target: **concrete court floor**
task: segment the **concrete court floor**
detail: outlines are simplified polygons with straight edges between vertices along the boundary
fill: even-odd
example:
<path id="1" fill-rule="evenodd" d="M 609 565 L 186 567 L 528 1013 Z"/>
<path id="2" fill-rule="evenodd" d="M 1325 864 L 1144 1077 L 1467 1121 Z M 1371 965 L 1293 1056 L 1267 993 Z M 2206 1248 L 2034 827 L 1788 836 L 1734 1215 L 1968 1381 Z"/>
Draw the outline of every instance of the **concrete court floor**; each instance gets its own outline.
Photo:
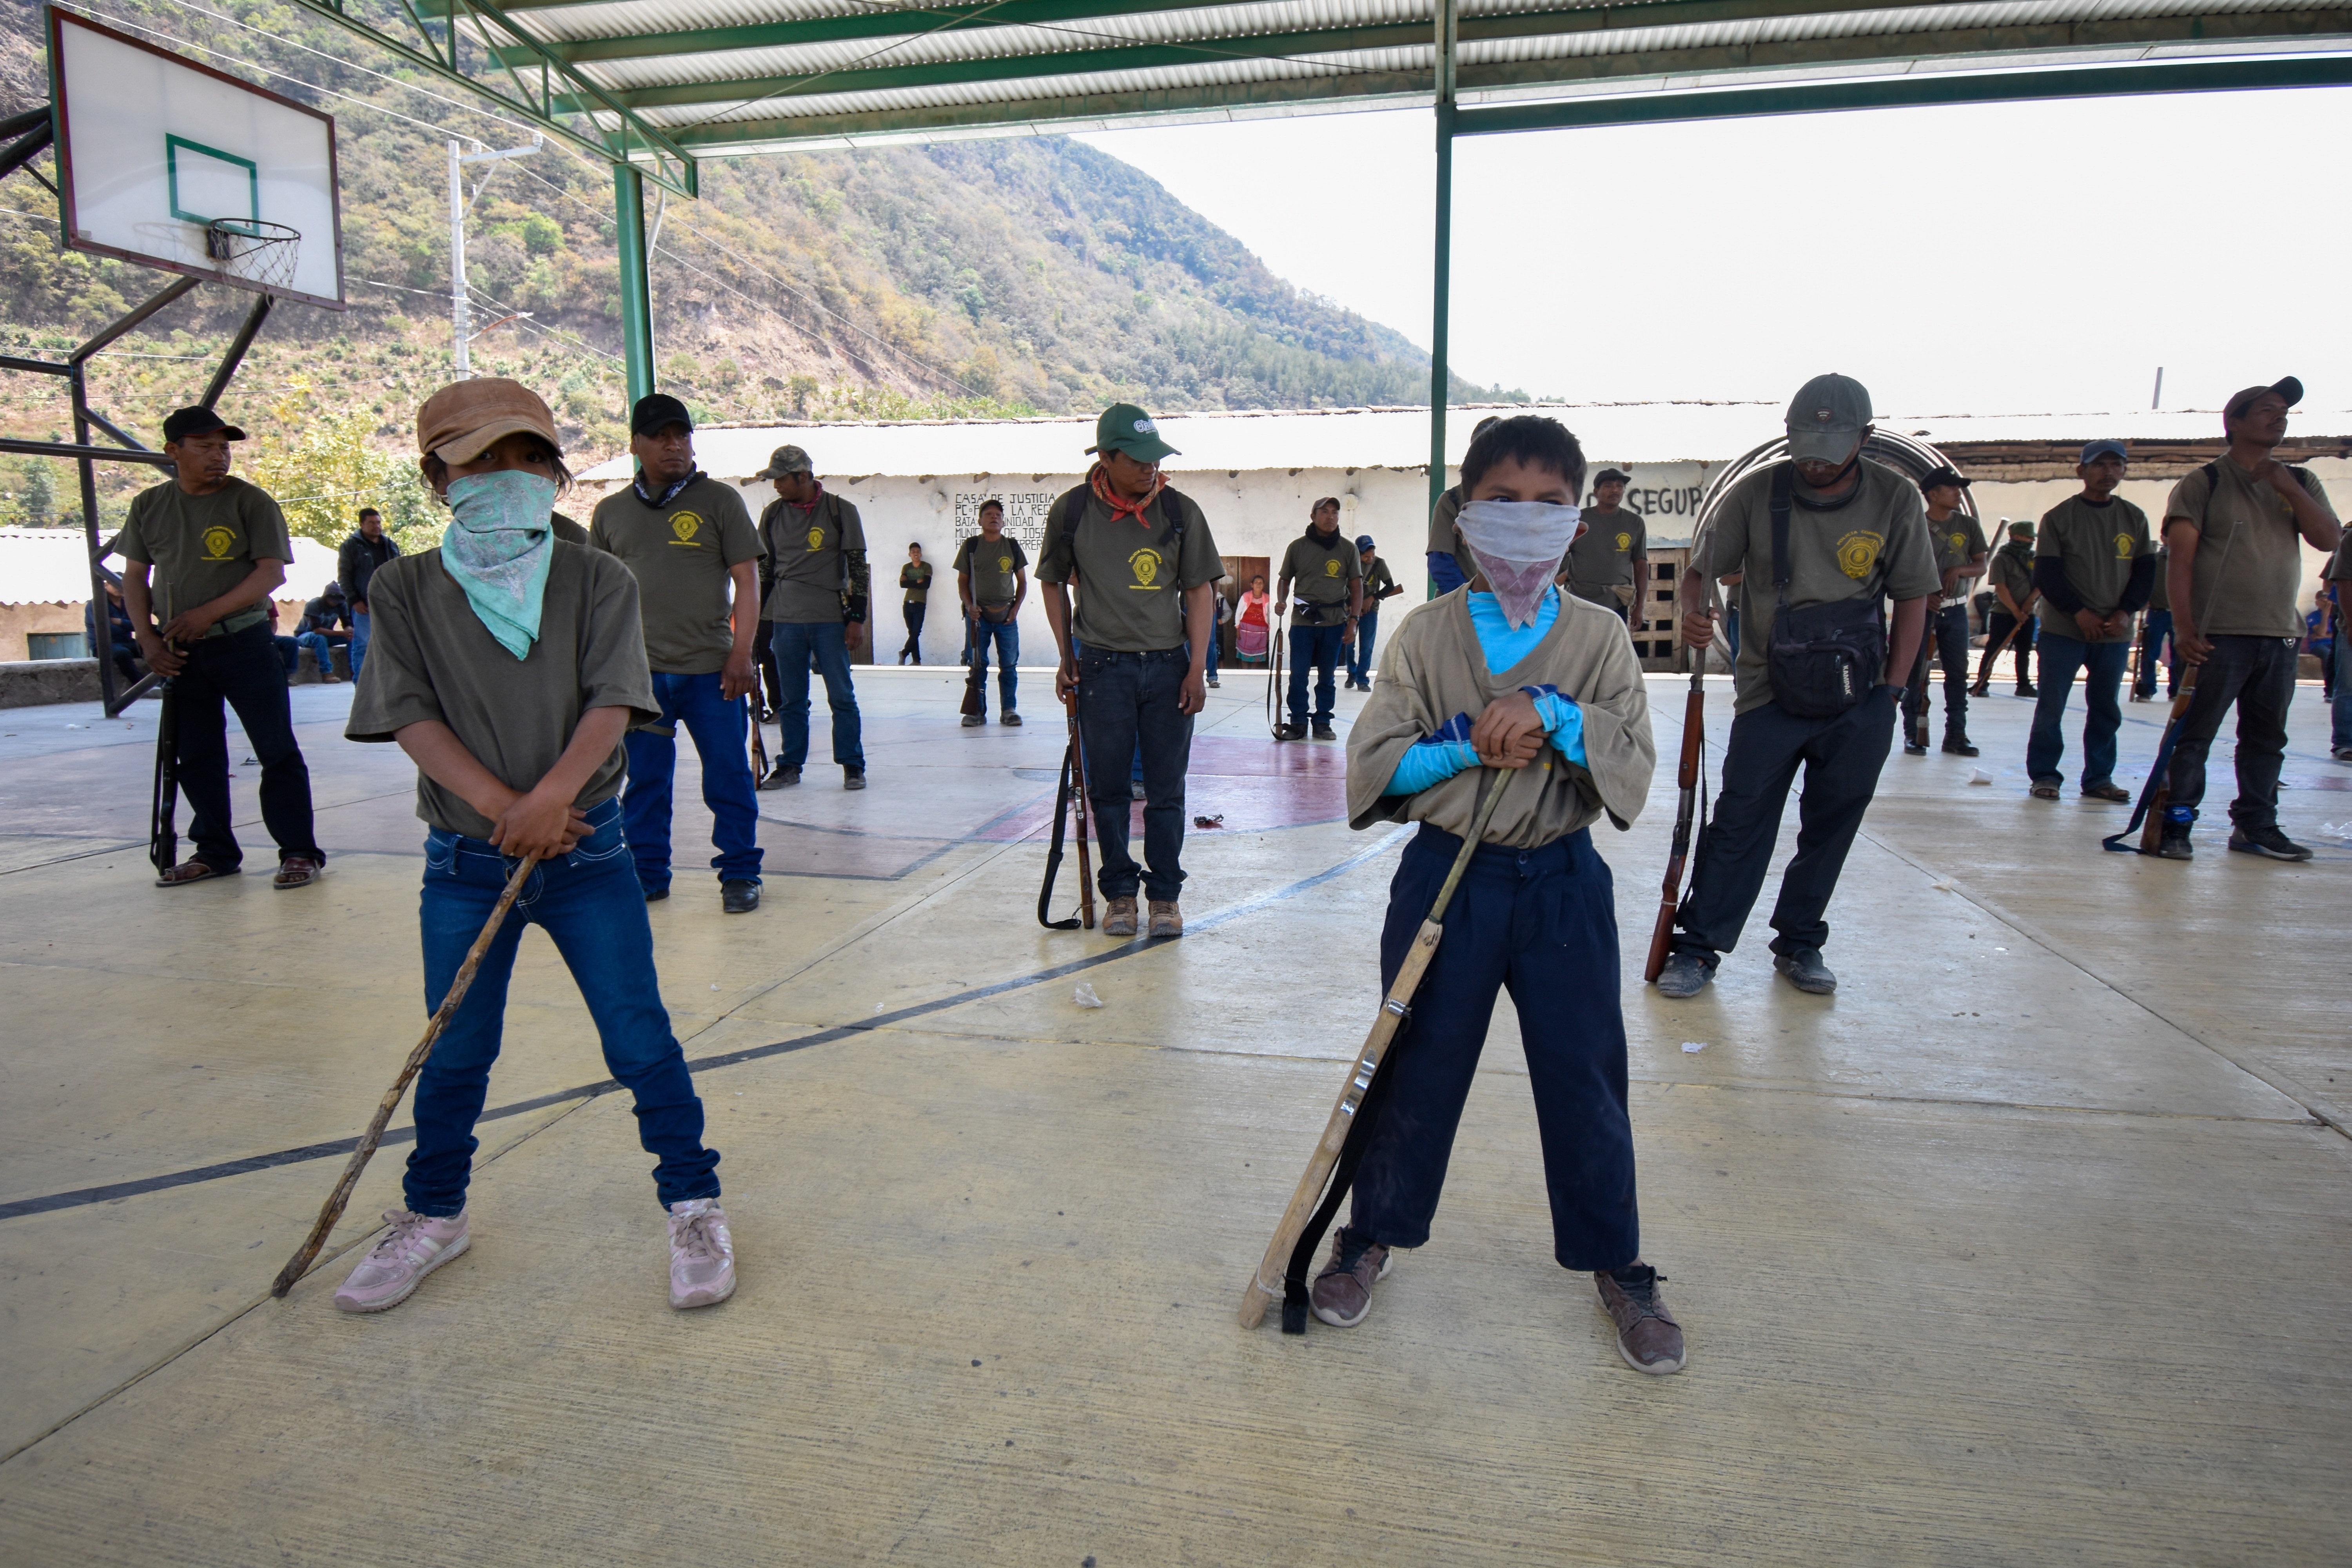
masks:
<path id="1" fill-rule="evenodd" d="M 1977 705 L 1989 788 L 1959 759 L 1893 757 L 1832 910 L 1836 998 L 1803 997 L 1770 977 L 1762 909 L 1709 994 L 1671 1005 L 1637 984 L 1669 824 L 1683 681 L 1653 680 L 1662 773 L 1633 832 L 1595 831 L 1618 879 L 1646 1240 L 1693 1346 L 1685 1374 L 1650 1381 L 1619 1362 L 1588 1283 L 1551 1263 L 1534 1125 L 1508 1007 L 1499 1013 L 1431 1246 L 1402 1258 L 1360 1329 L 1241 1332 L 1232 1312 L 1373 1010 L 1376 934 L 1399 836 L 1339 823 L 1339 748 L 1265 741 L 1258 676 L 1231 671 L 1201 730 L 1187 809 L 1227 818 L 1188 840 L 1190 935 L 1160 944 L 1040 931 L 1032 916 L 1061 729 L 1038 671 L 1026 730 L 956 728 L 956 670 L 860 674 L 874 787 L 854 796 L 820 765 L 798 792 L 762 795 L 766 907 L 730 920 L 698 873 L 653 910 L 666 994 L 711 1112 L 743 1284 L 721 1309 L 671 1313 L 645 1158 L 552 948 L 526 940 L 473 1195 L 477 1246 L 393 1314 L 347 1319 L 327 1299 L 350 1259 L 329 1260 L 283 1304 L 265 1295 L 423 1018 L 412 913 L 420 834 L 398 752 L 339 740 L 348 688 L 294 692 L 332 868 L 317 889 L 278 896 L 262 877 L 163 894 L 142 858 L 153 707 L 106 722 L 83 707 L 0 713 L 0 1562 L 12 1563 L 2342 1563 L 2352 1549 L 2352 1143 L 2342 928 L 2351 880 L 2352 772 L 2329 762 L 2316 689 L 2298 694 L 2284 821 L 2321 858 L 2284 868 L 2203 848 L 2188 867 L 2099 852 L 2121 809 L 2024 795 L 2025 701 Z M 385 1147 L 334 1242 L 355 1245 L 396 1196 L 403 1147 Z M 2137 783 L 2164 712 L 2127 707 L 2122 775 Z M 688 748 L 677 837 L 688 866 L 708 833 Z M 1728 682 L 1709 681 L 1715 743 L 1729 723 Z M 241 768 L 248 853 L 268 859 Z"/>

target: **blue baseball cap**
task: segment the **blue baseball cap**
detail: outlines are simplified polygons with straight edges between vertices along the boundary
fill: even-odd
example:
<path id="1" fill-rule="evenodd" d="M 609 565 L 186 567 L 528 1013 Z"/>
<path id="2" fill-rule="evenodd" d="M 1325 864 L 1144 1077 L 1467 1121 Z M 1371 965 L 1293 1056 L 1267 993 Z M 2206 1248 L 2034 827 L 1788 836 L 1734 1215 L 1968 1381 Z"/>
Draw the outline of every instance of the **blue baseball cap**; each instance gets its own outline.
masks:
<path id="1" fill-rule="evenodd" d="M 2086 466 L 2103 457 L 2112 456 L 2128 463 L 2128 449 L 2124 442 L 2109 439 L 2089 442 L 2082 449 L 2078 466 Z"/>
<path id="2" fill-rule="evenodd" d="M 1376 549 L 1376 544 L 1372 536 L 1366 534 L 1359 536 L 1355 542 L 1356 547 L 1360 551 Z"/>

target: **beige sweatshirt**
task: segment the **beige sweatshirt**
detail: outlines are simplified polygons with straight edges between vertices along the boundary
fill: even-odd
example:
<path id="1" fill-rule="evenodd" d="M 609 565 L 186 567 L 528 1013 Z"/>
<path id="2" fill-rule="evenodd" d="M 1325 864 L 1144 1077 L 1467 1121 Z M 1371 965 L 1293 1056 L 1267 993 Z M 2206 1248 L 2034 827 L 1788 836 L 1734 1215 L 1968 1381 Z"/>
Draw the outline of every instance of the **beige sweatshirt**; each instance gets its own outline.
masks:
<path id="1" fill-rule="evenodd" d="M 1575 765 L 1549 744 L 1528 769 L 1516 770 L 1483 841 L 1517 848 L 1539 847 L 1580 829 L 1605 814 L 1621 831 L 1639 816 L 1657 763 L 1642 672 L 1622 623 L 1613 612 L 1563 594 L 1558 619 L 1540 643 L 1516 667 L 1489 674 L 1468 613 L 1465 588 L 1412 608 L 1393 632 L 1381 657 L 1379 680 L 1352 729 L 1347 748 L 1349 826 L 1360 829 L 1385 821 L 1425 821 L 1459 837 L 1469 830 L 1488 769 L 1473 768 L 1415 795 L 1389 797 L 1381 793 L 1410 747 L 1441 730 L 1457 713 L 1475 719 L 1491 701 L 1519 688 L 1550 686 L 1582 709 L 1587 766 Z"/>

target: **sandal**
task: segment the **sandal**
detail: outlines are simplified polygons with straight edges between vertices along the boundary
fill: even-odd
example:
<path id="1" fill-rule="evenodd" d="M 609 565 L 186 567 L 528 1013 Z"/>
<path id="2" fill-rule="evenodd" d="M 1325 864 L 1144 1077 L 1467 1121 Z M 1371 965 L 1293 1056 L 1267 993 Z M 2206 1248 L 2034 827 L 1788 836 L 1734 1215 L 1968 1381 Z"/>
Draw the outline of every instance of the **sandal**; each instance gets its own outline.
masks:
<path id="1" fill-rule="evenodd" d="M 323 862 L 301 856 L 291 856 L 282 862 L 273 880 L 273 888 L 277 890 L 286 890 L 308 885 L 323 874 Z"/>
<path id="2" fill-rule="evenodd" d="M 185 885 L 207 879 L 236 874 L 236 868 L 224 870 L 199 860 L 191 860 L 175 865 L 159 873 L 155 880 L 155 886 L 167 888 Z"/>

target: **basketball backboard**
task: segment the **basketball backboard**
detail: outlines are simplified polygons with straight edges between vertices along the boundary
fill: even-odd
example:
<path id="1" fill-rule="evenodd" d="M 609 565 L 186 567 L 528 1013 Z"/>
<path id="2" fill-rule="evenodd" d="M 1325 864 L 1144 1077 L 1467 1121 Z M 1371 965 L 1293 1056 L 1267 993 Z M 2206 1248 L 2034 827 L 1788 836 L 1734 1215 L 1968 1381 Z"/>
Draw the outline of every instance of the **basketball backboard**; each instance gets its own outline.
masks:
<path id="1" fill-rule="evenodd" d="M 54 7 L 48 11 L 50 62 L 65 241 L 68 247 L 331 309 L 344 308 L 334 122 L 331 116 Z"/>

